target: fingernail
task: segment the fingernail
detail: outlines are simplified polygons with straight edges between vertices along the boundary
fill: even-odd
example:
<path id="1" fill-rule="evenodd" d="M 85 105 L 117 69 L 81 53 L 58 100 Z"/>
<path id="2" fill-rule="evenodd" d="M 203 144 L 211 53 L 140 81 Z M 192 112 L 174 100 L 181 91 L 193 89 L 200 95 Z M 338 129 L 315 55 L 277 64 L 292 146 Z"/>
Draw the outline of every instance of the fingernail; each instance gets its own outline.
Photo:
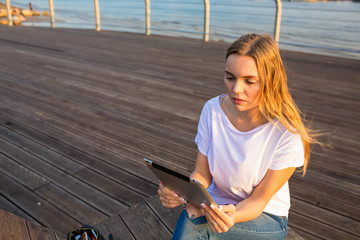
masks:
<path id="1" fill-rule="evenodd" d="M 179 198 L 179 199 L 182 203 L 186 203 L 185 202 L 184 198 Z"/>
<path id="2" fill-rule="evenodd" d="M 210 205 L 211 209 L 213 209 L 214 211 L 215 207 L 213 204 L 212 204 Z"/>
<path id="3" fill-rule="evenodd" d="M 204 210 L 206 207 L 204 203 L 201 203 L 200 205 Z"/>
<path id="4" fill-rule="evenodd" d="M 178 197 L 178 194 L 174 193 L 176 194 L 173 194 L 174 197 Z"/>
<path id="5" fill-rule="evenodd" d="M 220 204 L 219 209 L 222 210 L 223 208 L 222 204 L 221 206 Z"/>

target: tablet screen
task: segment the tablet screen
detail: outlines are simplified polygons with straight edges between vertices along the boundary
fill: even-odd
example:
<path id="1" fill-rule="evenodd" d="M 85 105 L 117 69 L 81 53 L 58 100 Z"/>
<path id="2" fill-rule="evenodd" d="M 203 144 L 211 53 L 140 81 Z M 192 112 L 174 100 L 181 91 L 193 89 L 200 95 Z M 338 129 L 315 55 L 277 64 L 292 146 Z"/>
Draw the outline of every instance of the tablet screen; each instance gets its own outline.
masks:
<path id="1" fill-rule="evenodd" d="M 187 202 L 199 207 L 201 203 L 205 203 L 209 205 L 214 202 L 210 195 L 202 184 L 198 181 L 182 174 L 172 170 L 159 164 L 145 158 L 144 160 L 152 171 L 158 178 L 163 184 L 165 186 L 184 198 Z"/>

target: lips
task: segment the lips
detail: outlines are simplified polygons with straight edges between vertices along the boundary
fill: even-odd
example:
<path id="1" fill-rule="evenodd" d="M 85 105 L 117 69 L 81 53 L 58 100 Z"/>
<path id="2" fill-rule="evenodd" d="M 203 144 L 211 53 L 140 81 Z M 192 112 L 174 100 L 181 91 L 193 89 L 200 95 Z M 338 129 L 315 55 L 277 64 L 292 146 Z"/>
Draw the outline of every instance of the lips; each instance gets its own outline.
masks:
<path id="1" fill-rule="evenodd" d="M 233 97 L 235 98 L 232 98 L 234 103 L 237 104 L 241 104 L 245 102 L 245 100 L 244 99 Z"/>

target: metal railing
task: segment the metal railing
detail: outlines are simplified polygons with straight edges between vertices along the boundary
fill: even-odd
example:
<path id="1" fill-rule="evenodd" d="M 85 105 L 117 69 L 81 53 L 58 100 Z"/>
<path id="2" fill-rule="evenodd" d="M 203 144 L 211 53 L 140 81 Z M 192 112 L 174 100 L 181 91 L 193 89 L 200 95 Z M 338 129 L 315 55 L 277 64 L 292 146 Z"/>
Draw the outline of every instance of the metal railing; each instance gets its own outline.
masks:
<path id="1" fill-rule="evenodd" d="M 209 41 L 210 29 L 210 4 L 209 0 L 203 0 L 204 4 L 204 20 L 203 41 Z M 281 21 L 282 7 L 281 0 L 275 0 L 276 4 L 276 15 L 274 29 L 274 38 L 277 43 L 279 42 L 280 30 Z M 150 0 L 145 0 L 145 35 L 151 35 L 150 6 Z M 100 17 L 99 2 L 98 0 L 94 0 L 95 22 L 95 31 L 101 31 Z M 50 19 L 50 24 L 52 28 L 55 28 L 55 18 L 53 0 L 48 0 L 49 5 Z M 10 0 L 5 0 L 7 9 L 8 21 L 8 26 L 13 26 L 12 12 L 11 9 Z"/>

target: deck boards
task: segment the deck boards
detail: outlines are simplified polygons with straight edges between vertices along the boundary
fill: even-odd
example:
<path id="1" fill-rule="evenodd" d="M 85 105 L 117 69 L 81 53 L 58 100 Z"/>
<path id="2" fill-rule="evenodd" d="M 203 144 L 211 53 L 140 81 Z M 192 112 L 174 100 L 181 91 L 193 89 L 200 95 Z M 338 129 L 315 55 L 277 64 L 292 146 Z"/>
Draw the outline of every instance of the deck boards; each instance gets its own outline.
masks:
<path id="1" fill-rule="evenodd" d="M 168 240 L 175 225 L 177 210 L 163 209 L 156 198 L 157 180 L 143 163 L 142 157 L 150 157 L 188 175 L 194 168 L 196 154 L 194 139 L 198 120 L 202 106 L 209 99 L 224 92 L 223 82 L 224 54 L 228 44 L 220 42 L 203 43 L 199 40 L 158 36 L 147 37 L 137 34 L 102 31 L 16 27 L 0 26 L 0 170 L 1 188 L 0 208 L 26 218 L 63 234 L 84 223 L 98 226 L 102 233 L 114 233 L 114 239 L 150 239 L 153 235 Z M 332 134 L 322 138 L 325 142 L 329 139 L 332 146 L 324 151 L 319 147 L 314 147 L 308 172 L 304 179 L 298 173 L 291 179 L 292 205 L 288 226 L 305 239 L 356 239 L 360 237 L 359 227 L 360 219 L 360 132 L 359 128 L 360 114 L 360 61 L 294 52 L 281 51 L 289 76 L 289 85 L 295 101 L 315 128 L 324 130 Z M 26 222 L 29 234 L 37 234 L 37 228 Z M 143 231 L 148 226 L 153 232 Z M 142 223 L 145 215 L 151 217 Z"/>
<path id="2" fill-rule="evenodd" d="M 48 240 L 56 240 L 65 239 L 65 236 L 64 236 L 27 219 L 22 218 L 13 214 L 6 212 L 0 209 L 0 222 L 2 227 L 2 231 L 0 231 L 0 239 L 19 240 L 19 239 L 26 240 L 33 240 L 37 239 Z"/>

